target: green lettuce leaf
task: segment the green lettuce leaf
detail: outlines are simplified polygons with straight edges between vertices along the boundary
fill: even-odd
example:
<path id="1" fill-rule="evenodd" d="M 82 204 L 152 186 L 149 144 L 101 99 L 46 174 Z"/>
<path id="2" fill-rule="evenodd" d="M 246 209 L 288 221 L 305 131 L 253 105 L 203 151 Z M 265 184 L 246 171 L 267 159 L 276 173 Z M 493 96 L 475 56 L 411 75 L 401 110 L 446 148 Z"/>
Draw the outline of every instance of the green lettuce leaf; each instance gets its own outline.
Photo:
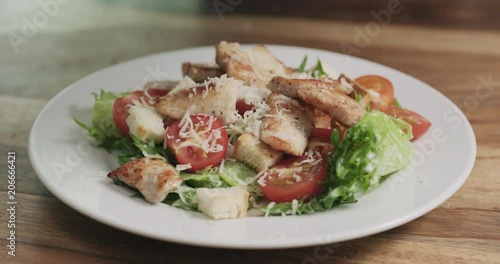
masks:
<path id="1" fill-rule="evenodd" d="M 109 137 L 121 137 L 120 132 L 115 124 L 113 114 L 113 107 L 115 100 L 121 95 L 119 95 L 101 90 L 101 93 L 98 95 L 94 93 L 95 103 L 92 112 L 92 125 L 101 132 L 105 135 Z"/>
<path id="2" fill-rule="evenodd" d="M 248 191 L 252 194 L 258 196 L 262 195 L 260 189 L 257 185 L 256 178 L 257 173 L 249 166 L 243 163 L 235 161 L 225 163 L 223 170 L 218 167 L 214 168 L 206 168 L 195 173 L 181 172 L 180 175 L 188 186 L 199 188 L 225 188 L 235 186 L 240 186 Z"/>
<path id="3" fill-rule="evenodd" d="M 369 191 L 378 186 L 382 177 L 402 169 L 410 163 L 413 157 L 413 148 L 409 140 L 412 136 L 411 131 L 411 126 L 402 120 L 393 118 L 379 111 L 374 111 L 366 113 L 359 122 L 348 130 L 344 139 L 340 141 L 336 132 L 332 133 L 332 142 L 337 150 L 327 157 L 328 167 L 328 180 L 323 183 L 323 191 L 308 202 L 301 201 L 295 206 L 291 203 L 281 203 L 268 208 L 260 208 L 268 214 L 289 214 L 293 211 L 297 214 L 309 213 L 328 210 L 336 205 L 356 202 L 356 194 Z"/>
<path id="4" fill-rule="evenodd" d="M 357 124 L 348 130 L 346 136 L 343 141 L 336 145 L 336 151 L 328 157 L 329 180 L 332 186 L 328 194 L 323 199 L 324 205 L 328 208 L 336 204 L 354 201 L 356 193 L 369 191 L 379 185 L 381 177 L 402 169 L 410 163 L 413 156 L 413 148 L 409 140 L 411 137 L 411 129 L 408 124 L 401 120 L 392 118 L 379 111 L 373 111 L 367 113 Z"/>
<path id="5" fill-rule="evenodd" d="M 113 150 L 123 151 L 127 151 L 134 146 L 128 139 L 122 136 L 115 124 L 113 116 L 113 106 L 114 102 L 119 96 L 119 95 L 101 90 L 100 95 L 94 94 L 95 102 L 92 112 L 92 124 L 88 125 L 74 118 L 73 118 L 76 123 L 87 131 L 89 136 L 95 139 L 98 147 L 103 148 L 110 152 Z"/>
<path id="6" fill-rule="evenodd" d="M 183 184 L 167 195 L 166 199 L 161 202 L 174 207 L 181 208 L 186 210 L 197 211 L 196 189 L 192 187 Z"/>
<path id="7" fill-rule="evenodd" d="M 231 187 L 235 186 L 239 186 L 247 190 L 251 194 L 255 196 L 262 196 L 261 190 L 256 181 L 257 172 L 249 166 L 243 163 L 236 161 L 232 161 L 230 162 L 226 162 L 223 169 L 220 173 L 220 177 L 225 183 Z"/>
<path id="8" fill-rule="evenodd" d="M 221 179 L 220 174 L 217 169 L 209 167 L 194 173 L 182 172 L 179 174 L 186 184 L 192 187 L 201 188 L 222 188 L 230 186 Z"/>

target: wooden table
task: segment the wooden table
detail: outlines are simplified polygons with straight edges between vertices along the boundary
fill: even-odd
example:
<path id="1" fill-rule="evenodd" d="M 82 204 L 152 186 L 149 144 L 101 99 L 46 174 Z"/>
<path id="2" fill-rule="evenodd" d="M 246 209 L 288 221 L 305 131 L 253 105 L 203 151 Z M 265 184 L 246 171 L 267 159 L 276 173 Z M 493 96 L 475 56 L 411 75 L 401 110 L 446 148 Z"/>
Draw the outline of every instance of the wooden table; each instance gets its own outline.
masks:
<path id="1" fill-rule="evenodd" d="M 408 73 L 438 89 L 463 109 L 472 124 L 477 138 L 478 148 L 476 164 L 467 182 L 454 196 L 433 211 L 410 223 L 380 234 L 332 245 L 285 250 L 251 251 L 199 248 L 156 241 L 123 232 L 97 222 L 77 212 L 52 196 L 36 177 L 27 156 L 27 140 L 33 120 L 48 100 L 68 85 L 82 77 L 107 66 L 145 55 L 192 46 L 211 45 L 220 40 L 305 46 L 341 52 L 340 43 L 356 44 L 356 28 L 363 28 L 373 18 L 358 22 L 319 20 L 300 18 L 244 16 L 228 10 L 222 16 L 204 15 L 168 11 L 155 6 L 146 9 L 136 5 L 105 4 L 93 1 L 72 1 L 59 6 L 57 14 L 47 16 L 47 24 L 41 23 L 36 33 L 19 45 L 17 53 L 6 36 L 0 39 L 0 106 L 0 148 L 2 155 L 0 167 L 7 168 L 7 151 L 16 151 L 18 168 L 17 197 L 19 204 L 16 227 L 17 239 L 16 257 L 9 257 L 7 263 L 109 263 L 120 262 L 225 263 L 366 263 L 380 262 L 389 263 L 431 262 L 468 263 L 500 263 L 500 36 L 498 27 L 482 31 L 476 26 L 459 30 L 452 27 L 415 26 L 408 22 L 388 24 L 354 55 L 372 60 Z M 24 18 L 32 20 L 34 14 L 45 11 L 33 1 L 13 1 L 0 1 L 0 33 L 21 35 Z M 0 229 L 2 238 L 1 254 L 6 258 L 7 216 L 2 208 Z M 481 83 L 480 78 L 493 79 L 488 96 L 477 97 L 475 90 Z M 0 201 L 7 201 L 6 170 L 2 169 Z"/>

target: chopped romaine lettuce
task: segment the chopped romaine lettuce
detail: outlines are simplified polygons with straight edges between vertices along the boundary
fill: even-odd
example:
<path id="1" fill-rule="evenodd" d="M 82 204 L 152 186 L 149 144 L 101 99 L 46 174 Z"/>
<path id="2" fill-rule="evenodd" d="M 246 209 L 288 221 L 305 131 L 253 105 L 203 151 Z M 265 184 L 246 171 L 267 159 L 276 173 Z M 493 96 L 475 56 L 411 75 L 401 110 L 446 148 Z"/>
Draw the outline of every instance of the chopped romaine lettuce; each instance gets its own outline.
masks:
<path id="1" fill-rule="evenodd" d="M 143 142 L 138 138 L 134 134 L 130 133 L 132 140 L 135 145 L 142 153 L 144 157 L 155 158 L 159 158 L 165 160 L 167 159 L 163 156 L 161 152 L 163 152 L 163 147 L 158 148 L 158 145 L 161 145 L 160 144 L 156 145 L 154 139 L 149 142 L 145 143 Z"/>
<path id="2" fill-rule="evenodd" d="M 401 120 L 390 117 L 379 111 L 373 111 L 367 113 L 356 125 L 347 130 L 346 138 L 336 146 L 336 150 L 334 154 L 329 156 L 328 160 L 330 179 L 335 187 L 334 190 L 342 186 L 347 188 L 347 196 L 342 195 L 338 198 L 341 203 L 346 199 L 350 201 L 354 199 L 354 195 L 359 191 L 365 192 L 372 189 L 378 185 L 381 177 L 401 169 L 410 163 L 413 156 L 413 149 L 409 139 L 411 139 L 411 129 L 408 124 Z M 335 203 L 334 199 L 328 203 Z M 335 195 L 330 194 L 334 198 Z"/>
<path id="3" fill-rule="evenodd" d="M 192 187 L 201 188 L 217 188 L 230 187 L 221 179 L 220 174 L 217 169 L 209 167 L 202 170 L 198 171 L 194 173 L 181 172 L 180 175 L 186 184 Z"/>
<path id="4" fill-rule="evenodd" d="M 249 166 L 243 163 L 236 161 L 229 161 L 231 162 L 226 162 L 222 170 L 219 170 L 221 179 L 227 184 L 231 187 L 235 186 L 239 186 L 245 189 L 250 193 L 257 196 L 262 196 L 260 188 L 257 184 L 256 180 L 257 172 Z"/>
<path id="5" fill-rule="evenodd" d="M 257 173 L 249 166 L 240 162 L 234 161 L 225 163 L 223 169 L 217 168 L 209 168 L 193 173 L 181 172 L 180 175 L 188 186 L 199 188 L 223 188 L 235 186 L 240 186 L 255 195 L 261 195 L 261 192 L 255 181 Z"/>
<path id="6" fill-rule="evenodd" d="M 92 123 L 95 128 L 103 132 L 107 136 L 118 137 L 122 137 L 114 121 L 113 112 L 113 108 L 115 100 L 119 97 L 119 95 L 101 90 L 101 93 L 98 95 L 94 93 L 95 103 L 92 112 Z"/>
<path id="7" fill-rule="evenodd" d="M 175 190 L 167 195 L 166 199 L 161 202 L 171 206 L 188 210 L 197 211 L 196 189 L 183 184 Z"/>
<path id="8" fill-rule="evenodd" d="M 132 145 L 127 148 L 120 149 L 120 153 L 117 157 L 117 161 L 122 164 L 137 158 L 147 157 L 152 158 L 159 158 L 164 160 L 175 166 L 177 163 L 175 159 L 169 150 L 163 148 L 163 143 L 155 143 L 153 140 L 147 143 L 144 143 L 133 134 L 130 134 L 132 141 L 128 138 L 124 138 L 128 145 Z"/>

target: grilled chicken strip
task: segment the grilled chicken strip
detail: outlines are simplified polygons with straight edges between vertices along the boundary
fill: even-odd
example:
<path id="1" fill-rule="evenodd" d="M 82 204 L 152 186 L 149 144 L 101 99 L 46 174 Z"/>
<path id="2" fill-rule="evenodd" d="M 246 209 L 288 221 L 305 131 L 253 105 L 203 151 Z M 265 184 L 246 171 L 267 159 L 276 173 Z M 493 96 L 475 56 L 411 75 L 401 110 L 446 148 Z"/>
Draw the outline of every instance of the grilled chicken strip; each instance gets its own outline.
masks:
<path id="1" fill-rule="evenodd" d="M 343 73 L 338 77 L 339 82 L 344 83 L 345 83 L 353 88 L 353 92 L 348 95 L 352 98 L 354 98 L 354 92 L 355 92 L 362 96 L 362 98 L 360 102 L 361 105 L 365 107 L 374 99 L 374 94 L 360 84 L 351 79 L 344 74 Z"/>
<path id="2" fill-rule="evenodd" d="M 344 126 L 351 127 L 359 121 L 366 112 L 365 108 L 349 96 L 340 92 L 326 89 L 304 89 L 298 91 L 299 97 L 305 102 L 313 106 L 329 115 Z"/>
<path id="3" fill-rule="evenodd" d="M 291 155 L 298 156 L 302 155 L 307 145 L 307 140 L 313 127 L 311 115 L 303 105 L 296 100 L 281 94 L 273 93 L 267 98 L 267 103 L 270 108 L 270 112 L 263 118 L 260 128 L 260 140 L 270 146 L 275 150 L 279 150 Z"/>
<path id="4" fill-rule="evenodd" d="M 209 78 L 219 77 L 225 73 L 223 69 L 216 65 L 200 64 L 196 64 L 188 62 L 182 64 L 182 71 L 184 76 L 188 76 L 194 81 L 198 83 L 199 83 L 203 82 Z"/>
<path id="5" fill-rule="evenodd" d="M 182 181 L 174 167 L 159 158 L 139 158 L 126 163 L 108 174 L 108 177 L 112 178 L 116 178 L 128 185 L 139 190 L 140 192 L 148 202 L 154 203 L 158 203 L 164 200 L 169 193 L 181 185 Z"/>
<path id="6" fill-rule="evenodd" d="M 317 109 L 309 105 L 308 106 L 308 107 L 312 114 L 313 118 L 313 122 L 314 128 L 318 128 L 331 129 L 332 117 Z"/>
<path id="7" fill-rule="evenodd" d="M 338 90 L 340 82 L 336 80 L 328 79 L 320 80 L 322 79 L 306 79 L 288 78 L 280 76 L 276 76 L 272 78 L 267 87 L 274 92 L 281 93 L 287 96 L 295 99 L 299 98 L 297 91 L 303 89 L 321 89 Z"/>
<path id="8" fill-rule="evenodd" d="M 238 119 L 238 114 L 236 110 L 236 102 L 239 96 L 241 88 L 240 87 L 244 85 L 241 81 L 223 76 L 221 78 L 217 78 L 212 81 L 205 84 L 199 84 L 192 88 L 184 89 L 166 94 L 165 96 L 161 97 L 154 107 L 159 114 L 163 116 L 175 119 L 181 119 L 189 109 L 195 114 L 206 114 L 213 115 L 220 119 L 225 125 L 235 123 Z"/>
<path id="9" fill-rule="evenodd" d="M 263 45 L 258 45 L 254 47 L 249 51 L 243 50 L 238 43 L 230 43 L 223 41 L 216 45 L 216 62 L 222 69 L 226 71 L 229 77 L 233 77 L 237 79 L 242 80 L 245 84 L 250 86 L 265 87 L 272 78 L 274 76 L 287 76 L 293 73 L 293 69 L 286 67 L 279 59 L 272 55 L 268 49 Z"/>

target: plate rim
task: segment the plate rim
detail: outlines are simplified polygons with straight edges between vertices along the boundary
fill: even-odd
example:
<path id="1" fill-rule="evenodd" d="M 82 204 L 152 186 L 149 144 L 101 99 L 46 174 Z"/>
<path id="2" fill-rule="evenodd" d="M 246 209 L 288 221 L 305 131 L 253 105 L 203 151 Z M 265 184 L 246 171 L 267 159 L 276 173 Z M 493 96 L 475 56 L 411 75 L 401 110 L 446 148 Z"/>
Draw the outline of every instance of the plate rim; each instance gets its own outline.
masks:
<path id="1" fill-rule="evenodd" d="M 325 52 L 357 60 L 395 71 L 420 83 L 432 89 L 427 89 L 447 102 L 464 121 L 465 128 L 472 136 L 468 138 L 473 153 L 468 157 L 465 167 L 461 174 L 457 176 L 454 182 L 429 202 L 408 214 L 377 228 L 369 227 L 355 234 L 341 236 L 333 239 L 326 234 L 322 237 L 313 237 L 296 239 L 260 245 L 256 242 L 251 243 L 227 243 L 222 242 L 214 244 L 190 239 L 185 239 L 181 236 L 168 237 L 142 232 L 138 229 L 131 228 L 121 223 L 113 222 L 101 214 L 96 213 L 73 201 L 53 186 L 37 164 L 35 158 L 35 152 L 37 148 L 35 144 L 36 128 L 40 121 L 40 117 L 61 97 L 87 80 L 109 69 L 120 67 L 124 64 L 132 64 L 138 61 L 180 52 L 184 52 L 195 49 L 202 49 L 213 48 L 213 46 L 198 46 L 179 49 L 162 52 L 139 57 L 106 67 L 85 76 L 72 83 L 52 97 L 37 115 L 30 130 L 28 142 L 28 157 L 36 176 L 51 193 L 58 199 L 68 206 L 80 213 L 101 223 L 120 230 L 137 235 L 163 241 L 188 245 L 215 248 L 248 249 L 278 249 L 320 245 L 329 243 L 345 241 L 380 233 L 410 222 L 435 209 L 456 193 L 469 177 L 474 166 L 477 154 L 477 146 L 476 137 L 469 120 L 461 110 L 448 98 L 438 90 L 417 78 L 397 69 L 370 60 L 332 51 L 300 46 L 263 44 L 272 50 L 284 48 L 301 49 L 317 52 Z M 257 44 L 241 44 L 245 47 Z"/>

